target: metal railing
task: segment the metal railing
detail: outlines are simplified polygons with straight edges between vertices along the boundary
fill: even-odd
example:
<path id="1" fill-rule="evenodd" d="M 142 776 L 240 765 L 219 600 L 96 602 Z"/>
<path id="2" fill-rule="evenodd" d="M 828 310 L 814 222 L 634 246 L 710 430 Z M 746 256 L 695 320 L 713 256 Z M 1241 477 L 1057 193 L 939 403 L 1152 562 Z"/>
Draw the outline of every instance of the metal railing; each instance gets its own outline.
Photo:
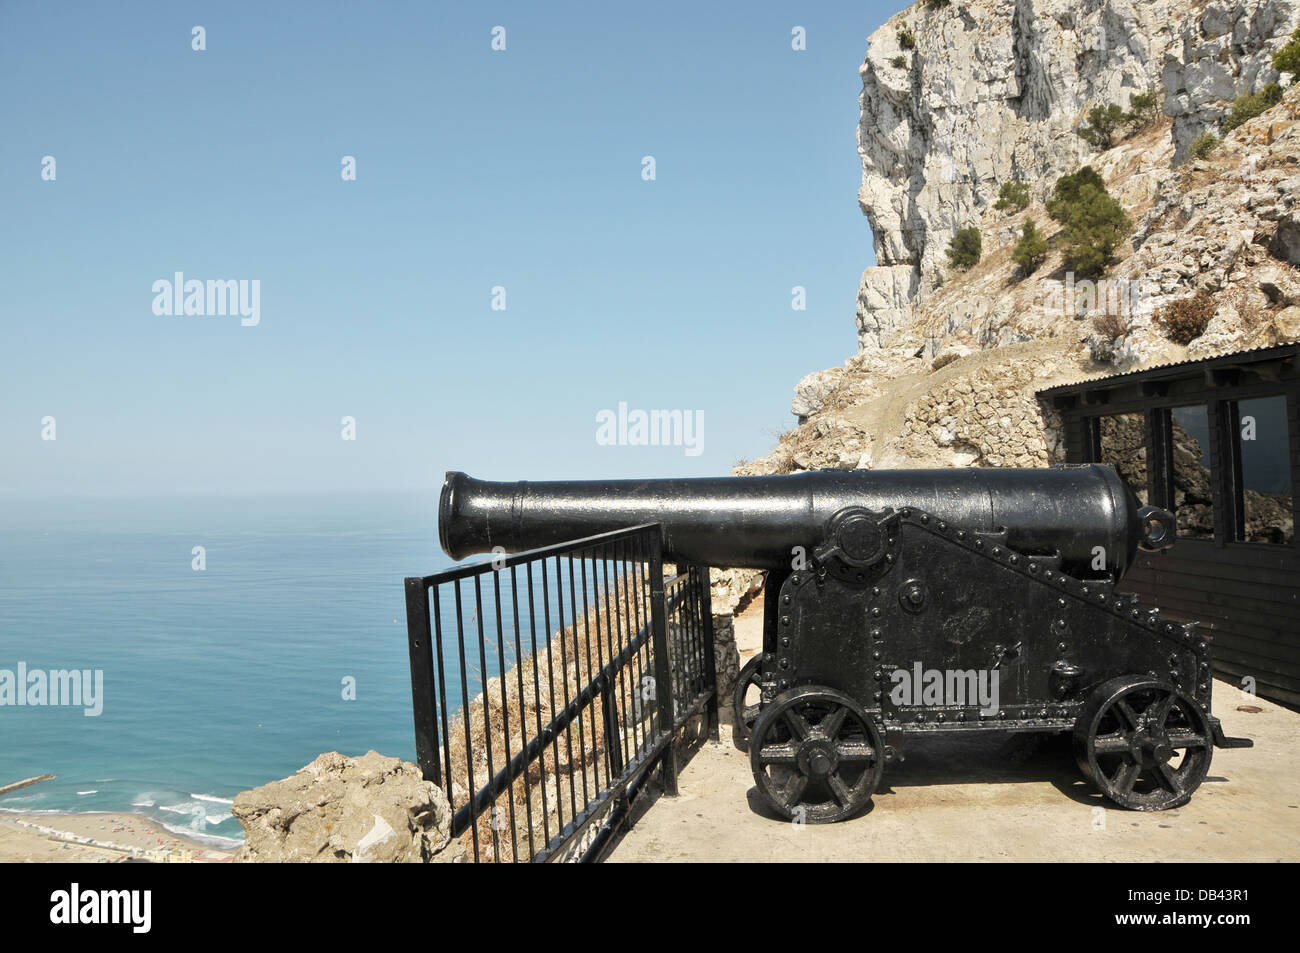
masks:
<path id="1" fill-rule="evenodd" d="M 649 524 L 406 580 L 407 615 L 417 759 L 425 777 L 445 790 L 453 811 L 451 838 L 460 838 L 474 861 L 503 862 L 597 859 L 653 768 L 661 764 L 665 793 L 676 794 L 676 757 L 672 740 L 688 720 L 702 714 L 716 738 L 717 706 L 707 568 L 683 565 L 675 577 L 664 579 L 659 524 Z"/>

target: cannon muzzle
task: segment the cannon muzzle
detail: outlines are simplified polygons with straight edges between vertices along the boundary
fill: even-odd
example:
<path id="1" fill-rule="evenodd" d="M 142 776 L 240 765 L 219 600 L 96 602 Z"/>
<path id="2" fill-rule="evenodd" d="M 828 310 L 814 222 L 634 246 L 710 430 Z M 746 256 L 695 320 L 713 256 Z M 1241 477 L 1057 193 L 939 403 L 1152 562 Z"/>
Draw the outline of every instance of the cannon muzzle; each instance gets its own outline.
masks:
<path id="1" fill-rule="evenodd" d="M 454 559 L 495 550 L 518 552 L 645 523 L 661 523 L 663 557 L 720 567 L 769 569 L 789 564 L 796 545 L 810 552 L 824 540 L 832 517 L 849 506 L 878 512 L 913 507 L 974 532 L 1007 531 L 1007 545 L 1029 554 L 1060 554 L 1063 568 L 1076 575 L 1096 575 L 1102 569 L 1123 576 L 1139 547 L 1150 550 L 1166 549 L 1173 541 L 1173 517 L 1165 510 L 1142 506 L 1112 466 L 1091 464 L 1040 469 L 985 469 L 816 471 L 790 475 L 614 481 L 487 482 L 456 472 L 447 473 L 440 501 L 439 532 L 442 549 Z"/>

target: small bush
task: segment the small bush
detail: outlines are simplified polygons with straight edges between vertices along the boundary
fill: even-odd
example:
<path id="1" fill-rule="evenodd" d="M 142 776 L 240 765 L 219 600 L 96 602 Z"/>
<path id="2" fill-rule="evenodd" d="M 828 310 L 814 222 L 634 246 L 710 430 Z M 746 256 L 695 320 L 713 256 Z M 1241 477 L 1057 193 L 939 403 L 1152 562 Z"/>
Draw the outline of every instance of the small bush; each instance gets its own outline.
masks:
<path id="1" fill-rule="evenodd" d="M 892 67 L 900 69 L 906 68 L 907 64 L 906 56 L 900 55 L 893 57 L 892 62 Z"/>
<path id="2" fill-rule="evenodd" d="M 1080 125 L 1076 131 L 1081 138 L 1101 151 L 1106 151 L 1113 147 L 1124 127 L 1129 121 L 1129 117 L 1121 107 L 1115 104 L 1094 106 L 1087 114 L 1086 125 Z"/>
<path id="3" fill-rule="evenodd" d="M 1047 207 L 1050 217 L 1063 225 L 1063 263 L 1066 270 L 1085 275 L 1102 273 L 1111 261 L 1116 250 L 1132 229 L 1132 221 L 1119 204 L 1107 191 L 1101 176 L 1089 165 L 1076 172 L 1059 178 Z"/>
<path id="4" fill-rule="evenodd" d="M 1021 236 L 1013 250 L 1012 258 L 1025 276 L 1033 274 L 1046 258 L 1049 248 L 1047 240 L 1038 229 L 1036 223 L 1032 218 L 1023 224 Z"/>
<path id="5" fill-rule="evenodd" d="M 972 226 L 959 230 L 951 240 L 946 252 L 950 264 L 955 268 L 963 270 L 968 269 L 980 261 L 982 253 L 982 237 L 978 228 Z"/>
<path id="6" fill-rule="evenodd" d="M 1010 208 L 1020 211 L 1030 205 L 1031 197 L 1029 184 L 1017 181 L 1003 183 L 1000 188 L 998 200 L 994 205 L 995 209 L 1001 211 Z"/>
<path id="7" fill-rule="evenodd" d="M 910 27 L 904 27 L 898 31 L 898 42 L 901 48 L 905 50 L 909 50 L 914 48 L 916 44 L 916 40 L 915 35 Z"/>
<path id="8" fill-rule="evenodd" d="M 1194 158 L 1202 160 L 1208 158 L 1220 144 L 1220 140 L 1210 132 L 1206 131 L 1199 136 L 1190 146 L 1190 153 Z"/>
<path id="9" fill-rule="evenodd" d="M 1200 292 L 1191 297 L 1172 302 L 1157 311 L 1154 317 L 1154 323 L 1163 335 L 1169 340 L 1177 344 L 1185 346 L 1202 335 L 1216 311 L 1215 300 L 1206 292 Z"/>
<path id="10" fill-rule="evenodd" d="M 1158 84 L 1151 87 L 1144 92 L 1134 94 L 1130 99 L 1130 109 L 1127 115 L 1128 121 L 1133 124 L 1137 130 L 1148 128 L 1163 119 L 1164 88 Z"/>
<path id="11" fill-rule="evenodd" d="M 1274 54 L 1272 62 L 1274 67 L 1282 73 L 1290 73 L 1294 76 L 1300 76 L 1300 27 L 1297 27 L 1289 42 Z"/>
<path id="12" fill-rule="evenodd" d="M 1093 327 L 1103 338 L 1112 343 L 1128 334 L 1131 328 L 1129 316 L 1117 313 L 1104 312 L 1093 317 Z"/>
<path id="13" fill-rule="evenodd" d="M 1282 97 L 1282 88 L 1274 81 L 1255 93 L 1242 96 L 1236 99 L 1228 115 L 1222 122 L 1222 131 L 1226 134 L 1280 102 Z"/>

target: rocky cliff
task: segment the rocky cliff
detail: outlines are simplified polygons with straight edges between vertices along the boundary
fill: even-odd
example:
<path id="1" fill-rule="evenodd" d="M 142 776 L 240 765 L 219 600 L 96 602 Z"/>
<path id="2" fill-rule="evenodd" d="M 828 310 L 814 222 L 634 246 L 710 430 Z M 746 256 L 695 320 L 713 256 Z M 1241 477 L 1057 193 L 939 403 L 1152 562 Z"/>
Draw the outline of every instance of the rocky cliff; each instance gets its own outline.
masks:
<path id="1" fill-rule="evenodd" d="M 1193 139 L 1221 118 L 1229 101 L 1278 78 L 1270 57 L 1294 28 L 1298 10 L 1295 0 L 1219 0 L 1189 4 L 1183 0 L 974 0 L 950 3 L 921 1 L 890 19 L 871 36 L 863 65 L 858 143 L 864 171 L 858 200 L 873 230 L 877 265 L 867 269 L 860 285 L 858 321 L 861 348 L 888 347 L 915 319 L 945 268 L 944 248 L 957 229 L 986 219 L 1002 182 L 1018 179 L 1030 183 L 1037 198 L 1044 198 L 1059 175 L 1077 169 L 1095 155 L 1074 132 L 1087 108 L 1100 103 L 1128 106 L 1131 96 L 1158 84 L 1163 92 L 1163 110 L 1172 120 L 1168 139 L 1174 162 L 1182 162 Z"/>
<path id="2" fill-rule="evenodd" d="M 1193 157 L 1189 146 L 1206 131 L 1217 136 L 1236 98 L 1288 80 L 1272 68 L 1272 55 L 1286 43 L 1300 16 L 1298 0 L 1240 0 L 1190 4 L 1151 0 L 976 0 L 948 3 L 923 1 L 894 16 L 872 36 L 863 66 L 859 147 L 864 171 L 858 200 L 874 232 L 877 262 L 863 274 L 858 301 L 859 352 L 839 367 L 810 374 L 798 383 L 792 410 L 800 421 L 770 455 L 736 467 L 739 473 L 789 472 L 801 469 L 918 466 L 1040 466 L 1059 460 L 1062 451 L 1052 412 L 1039 406 L 1034 393 L 1053 384 L 1300 338 L 1300 229 L 1295 201 L 1300 197 L 1300 89 L 1288 88 L 1278 103 L 1230 131 L 1210 154 Z M 1066 270 L 1046 203 L 1060 175 L 1093 166 L 1134 224 L 1103 273 L 1085 278 Z M 1076 134 L 1092 106 L 1128 108 L 1134 95 L 1153 89 L 1162 111 L 1103 151 Z M 1158 321 L 1163 309 L 1201 295 L 1213 317 L 1190 343 L 1174 343 Z M 1012 249 L 1030 218 L 1054 246 L 1029 276 L 1012 260 Z M 954 269 L 944 253 L 958 229 L 975 227 L 982 235 L 982 258 L 968 270 Z M 1002 184 L 1028 185 L 1030 203 L 1022 209 L 994 207 Z"/>

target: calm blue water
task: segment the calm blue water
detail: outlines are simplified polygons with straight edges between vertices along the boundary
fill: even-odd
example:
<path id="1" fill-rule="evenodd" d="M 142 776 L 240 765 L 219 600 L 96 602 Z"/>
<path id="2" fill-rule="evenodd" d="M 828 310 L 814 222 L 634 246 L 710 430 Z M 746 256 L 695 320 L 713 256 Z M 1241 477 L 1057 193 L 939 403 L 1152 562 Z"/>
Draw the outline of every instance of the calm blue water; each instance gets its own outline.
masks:
<path id="1" fill-rule="evenodd" d="M 0 499 L 0 668 L 104 670 L 104 710 L 95 718 L 75 708 L 0 707 L 0 784 L 47 772 L 58 778 L 0 798 L 0 809 L 137 810 L 175 828 L 222 839 L 242 836 L 227 803 L 239 791 L 291 774 L 325 750 L 357 754 L 370 750 L 414 760 L 403 577 L 434 572 L 451 564 L 437 547 L 435 493 L 405 496 L 118 500 L 24 503 Z M 194 546 L 206 547 L 206 571 L 190 568 Z M 343 678 L 356 679 L 356 701 L 343 700 Z"/>

